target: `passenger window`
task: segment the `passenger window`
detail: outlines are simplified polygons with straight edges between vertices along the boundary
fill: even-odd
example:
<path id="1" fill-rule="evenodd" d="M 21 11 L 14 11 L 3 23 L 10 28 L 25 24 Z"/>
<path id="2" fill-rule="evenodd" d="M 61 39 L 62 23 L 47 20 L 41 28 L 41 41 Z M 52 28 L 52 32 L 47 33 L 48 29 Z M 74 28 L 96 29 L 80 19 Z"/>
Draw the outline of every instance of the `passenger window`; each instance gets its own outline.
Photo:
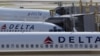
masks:
<path id="1" fill-rule="evenodd" d="M 34 48 L 34 46 L 35 45 L 31 44 L 31 48 Z"/>
<path id="2" fill-rule="evenodd" d="M 14 48 L 14 44 L 11 44 L 11 48 Z"/>
<path id="3" fill-rule="evenodd" d="M 16 44 L 16 48 L 19 48 L 19 46 L 20 45 Z"/>
<path id="4" fill-rule="evenodd" d="M 29 48 L 29 46 L 30 45 L 26 44 L 26 48 Z"/>
<path id="5" fill-rule="evenodd" d="M 4 48 L 4 44 L 3 45 L 2 43 L 1 48 Z"/>
<path id="6" fill-rule="evenodd" d="M 9 48 L 9 44 L 8 45 L 7 43 L 6 48 Z"/>
<path id="7" fill-rule="evenodd" d="M 24 44 L 21 44 L 21 48 L 24 48 Z"/>
<path id="8" fill-rule="evenodd" d="M 39 46 L 40 45 L 36 44 L 36 48 L 39 48 Z"/>
<path id="9" fill-rule="evenodd" d="M 8 31 L 11 32 L 11 30 Z"/>

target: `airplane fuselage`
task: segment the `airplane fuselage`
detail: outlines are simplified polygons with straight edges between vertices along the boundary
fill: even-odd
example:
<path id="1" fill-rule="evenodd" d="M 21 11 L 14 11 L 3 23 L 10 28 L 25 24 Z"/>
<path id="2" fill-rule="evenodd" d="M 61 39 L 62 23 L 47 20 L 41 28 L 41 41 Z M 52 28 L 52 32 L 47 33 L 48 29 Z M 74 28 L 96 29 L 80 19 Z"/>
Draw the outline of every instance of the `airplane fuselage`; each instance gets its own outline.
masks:
<path id="1" fill-rule="evenodd" d="M 41 32 L 43 33 L 39 32 L 23 32 L 25 33 L 19 32 L 9 32 L 11 33 L 7 32 L 1 32 L 0 35 L 0 52 L 22 52 L 37 51 L 95 51 L 93 50 L 97 51 L 99 50 L 100 52 L 100 33 L 98 32 Z"/>
<path id="2" fill-rule="evenodd" d="M 9 20 L 16 21 L 14 20 L 21 21 L 26 21 L 24 20 L 31 21 L 43 21 L 49 18 L 50 17 L 50 13 L 49 10 L 39 9 L 22 9 L 8 8 L 0 8 L 0 20 Z"/>
<path id="3" fill-rule="evenodd" d="M 59 32 L 64 30 L 60 27 L 52 23 L 44 22 L 39 22 L 35 21 L 37 22 L 33 21 L 35 22 L 31 21 L 0 21 L 0 32 Z"/>

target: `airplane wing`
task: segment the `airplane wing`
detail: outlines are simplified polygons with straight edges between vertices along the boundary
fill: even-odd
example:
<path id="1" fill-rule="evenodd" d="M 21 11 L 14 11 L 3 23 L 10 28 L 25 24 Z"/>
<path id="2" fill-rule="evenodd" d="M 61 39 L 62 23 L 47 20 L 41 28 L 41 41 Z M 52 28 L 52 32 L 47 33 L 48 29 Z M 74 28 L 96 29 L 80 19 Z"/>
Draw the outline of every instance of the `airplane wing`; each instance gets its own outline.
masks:
<path id="1" fill-rule="evenodd" d="M 70 15 L 66 15 L 56 16 L 54 17 L 65 17 L 69 18 L 81 16 L 86 15 L 84 14 L 68 14 Z"/>
<path id="2" fill-rule="evenodd" d="M 82 16 L 90 14 L 94 14 L 94 12 L 90 12 L 92 13 L 85 13 L 79 14 L 75 14 L 63 15 L 59 17 L 70 17 L 68 18 L 72 17 L 75 17 Z"/>

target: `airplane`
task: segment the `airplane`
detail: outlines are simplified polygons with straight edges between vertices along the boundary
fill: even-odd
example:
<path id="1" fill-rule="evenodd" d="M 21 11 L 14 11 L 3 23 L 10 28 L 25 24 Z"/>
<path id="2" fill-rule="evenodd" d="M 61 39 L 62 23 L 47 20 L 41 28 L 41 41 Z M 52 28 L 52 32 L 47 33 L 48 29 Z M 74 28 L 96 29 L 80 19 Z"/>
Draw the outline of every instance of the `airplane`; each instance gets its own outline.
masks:
<path id="1" fill-rule="evenodd" d="M 0 10 L 1 14 L 0 12 L 0 20 L 9 21 L 46 21 L 51 17 L 52 17 L 49 10 L 39 9 L 26 9 L 22 8 L 24 9 L 12 8 L 2 8 L 1 6 Z M 65 12 L 65 11 L 64 7 L 57 7 L 55 10 L 55 15 L 54 13 L 53 17 L 60 17 L 58 18 L 63 17 L 70 18 L 73 23 L 73 20 L 74 22 L 73 17 L 83 16 L 89 14 L 94 14 L 94 12 L 89 13 L 75 14 L 69 14 L 63 13 L 61 12 Z M 75 25 L 73 28 L 73 31 L 78 31 L 75 29 Z"/>
<path id="2" fill-rule="evenodd" d="M 0 20 L 11 21 L 44 21 L 51 17 L 51 15 L 50 10 L 42 9 L 26 9 L 22 8 L 24 9 L 18 8 L 8 8 L 0 7 Z M 52 16 L 56 17 L 54 16 L 59 16 L 68 15 L 65 13 L 61 13 L 66 9 L 62 9 L 64 7 L 59 7 L 60 9 L 55 9 L 55 14 Z M 76 14 L 73 16 L 80 16 L 80 14 Z M 68 17 L 71 17 L 69 13 Z M 61 10 L 61 11 L 60 12 L 60 10 Z M 81 15 L 82 15 L 82 14 L 81 13 Z"/>
<path id="3" fill-rule="evenodd" d="M 61 29 L 61 27 L 56 25 L 52 23 L 45 22 L 41 22 L 37 21 L 39 22 L 35 21 L 37 22 L 29 21 L 0 21 L 0 32 L 57 32 L 64 31 L 62 27 Z"/>
<path id="4" fill-rule="evenodd" d="M 14 53 L 19 52 L 39 52 L 54 51 L 100 51 L 100 32 L 41 32 L 43 33 L 39 32 L 0 32 L 0 52 L 16 52 Z"/>
<path id="5" fill-rule="evenodd" d="M 47 18 L 51 16 L 50 15 L 49 10 L 39 9 L 26 9 L 12 8 L 2 8 L 1 6 L 0 10 L 1 14 L 0 12 L 0 20 L 9 20 L 16 21 L 14 20 L 19 21 L 26 21 L 24 20 L 30 21 L 34 21 L 32 20 L 37 21 L 37 20 L 40 21 L 38 20 L 44 21 L 42 20 L 49 19 Z"/>

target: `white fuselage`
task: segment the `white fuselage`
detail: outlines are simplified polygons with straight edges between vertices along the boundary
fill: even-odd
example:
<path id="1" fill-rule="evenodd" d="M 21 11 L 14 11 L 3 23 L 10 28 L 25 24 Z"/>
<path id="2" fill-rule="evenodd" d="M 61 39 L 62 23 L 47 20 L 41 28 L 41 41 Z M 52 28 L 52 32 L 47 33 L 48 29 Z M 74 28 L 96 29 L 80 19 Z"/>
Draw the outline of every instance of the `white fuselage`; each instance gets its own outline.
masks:
<path id="1" fill-rule="evenodd" d="M 20 52 L 35 51 L 95 51 L 93 50 L 97 51 L 99 50 L 100 52 L 100 32 L 41 32 L 43 33 L 39 32 L 1 32 L 0 35 L 0 52 Z"/>
<path id="2" fill-rule="evenodd" d="M 49 10 L 39 9 L 24 9 L 10 8 L 0 8 L 0 20 L 9 20 L 16 21 L 14 20 L 21 21 L 26 21 L 24 20 L 29 21 L 44 21 L 50 17 L 50 13 Z"/>
<path id="3" fill-rule="evenodd" d="M 0 21 L 0 32 L 59 32 L 64 30 L 60 27 L 52 23 L 44 22 L 39 22 L 35 21 L 37 22 L 33 21 Z"/>

